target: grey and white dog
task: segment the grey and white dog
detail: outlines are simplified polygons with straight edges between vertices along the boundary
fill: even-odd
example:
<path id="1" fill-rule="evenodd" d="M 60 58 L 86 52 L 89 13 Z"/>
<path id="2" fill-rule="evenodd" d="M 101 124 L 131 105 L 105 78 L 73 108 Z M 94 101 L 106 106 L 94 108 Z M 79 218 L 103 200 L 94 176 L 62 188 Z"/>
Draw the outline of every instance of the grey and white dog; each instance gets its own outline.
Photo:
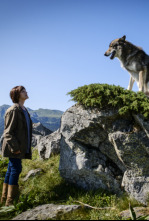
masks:
<path id="1" fill-rule="evenodd" d="M 143 48 L 138 47 L 127 41 L 126 40 L 126 36 L 123 36 L 123 37 L 112 41 L 109 46 L 109 49 L 105 52 L 105 56 L 112 56 L 109 58 L 113 59 L 116 57 L 120 60 L 121 64 L 121 66 L 127 70 L 130 74 L 130 80 L 128 88 L 128 90 L 132 90 L 134 82 L 136 81 L 140 91 L 144 92 L 147 95 L 149 95 L 149 56 L 141 49 Z"/>

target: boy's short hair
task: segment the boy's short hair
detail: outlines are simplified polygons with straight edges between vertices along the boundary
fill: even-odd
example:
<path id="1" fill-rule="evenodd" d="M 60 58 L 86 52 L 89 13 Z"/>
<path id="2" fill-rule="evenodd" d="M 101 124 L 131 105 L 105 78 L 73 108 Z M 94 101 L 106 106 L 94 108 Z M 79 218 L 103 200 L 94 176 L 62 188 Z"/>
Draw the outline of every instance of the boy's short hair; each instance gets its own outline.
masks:
<path id="1" fill-rule="evenodd" d="M 19 99 L 21 91 L 25 89 L 25 87 L 21 86 L 17 86 L 13 88 L 10 92 L 10 97 L 13 103 L 19 103 Z"/>

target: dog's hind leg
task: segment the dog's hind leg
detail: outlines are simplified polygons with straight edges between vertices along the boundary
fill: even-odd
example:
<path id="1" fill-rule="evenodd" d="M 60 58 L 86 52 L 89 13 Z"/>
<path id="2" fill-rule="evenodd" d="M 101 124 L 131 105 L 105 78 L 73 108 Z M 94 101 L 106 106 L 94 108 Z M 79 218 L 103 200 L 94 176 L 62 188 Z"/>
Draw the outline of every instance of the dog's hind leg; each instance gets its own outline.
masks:
<path id="1" fill-rule="evenodd" d="M 131 75 L 129 84 L 128 89 L 128 90 L 132 90 L 133 86 L 135 81 Z"/>
<path id="2" fill-rule="evenodd" d="M 148 85 L 148 81 L 147 77 L 148 73 L 148 68 L 146 65 L 144 68 L 144 83 L 143 81 L 144 87 L 144 92 L 147 96 L 149 92 Z"/>

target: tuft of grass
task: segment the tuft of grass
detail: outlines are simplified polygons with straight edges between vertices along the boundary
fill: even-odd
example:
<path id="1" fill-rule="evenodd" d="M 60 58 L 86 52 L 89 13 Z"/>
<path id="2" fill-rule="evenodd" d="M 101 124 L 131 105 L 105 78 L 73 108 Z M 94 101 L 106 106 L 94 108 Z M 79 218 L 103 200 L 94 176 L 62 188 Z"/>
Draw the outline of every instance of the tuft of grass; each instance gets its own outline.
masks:
<path id="1" fill-rule="evenodd" d="M 26 210 L 31 209 L 39 205 L 48 204 L 66 205 L 79 204 L 75 201 L 79 201 L 85 204 L 95 207 L 112 207 L 115 209 L 101 210 L 96 210 L 88 209 L 82 206 L 82 209 L 73 212 L 56 218 L 62 220 L 121 220 L 119 214 L 122 210 L 130 208 L 129 207 L 130 198 L 127 195 L 119 198 L 115 195 L 100 189 L 95 191 L 86 191 L 75 186 L 67 182 L 61 177 L 58 169 L 60 156 L 54 156 L 47 160 L 43 161 L 39 159 L 38 152 L 36 149 L 33 153 L 33 160 L 23 160 L 23 170 L 19 180 L 20 192 L 20 197 L 18 202 L 15 202 L 15 211 L 0 214 L 0 220 L 12 219 L 12 218 Z M 40 174 L 34 177 L 30 177 L 27 182 L 23 182 L 23 178 L 27 175 L 30 170 L 40 168 L 44 171 Z M 7 167 L 8 161 L 7 159 L 1 159 L 1 165 L 3 165 L 1 169 L 6 171 Z M 2 190 L 2 184 L 4 180 L 4 173 L 0 182 L 0 187 Z M 140 204 L 130 202 L 132 206 L 137 206 Z"/>
<path id="2" fill-rule="evenodd" d="M 6 173 L 9 160 L 7 159 L 2 159 L 2 157 L 0 157 L 0 188 L 2 186 L 3 180 L 5 176 Z"/>
<path id="3" fill-rule="evenodd" d="M 145 118 L 149 117 L 149 100 L 147 96 L 142 92 L 135 93 L 135 92 L 127 90 L 119 86 L 104 84 L 92 84 L 90 85 L 86 85 L 82 87 L 80 87 L 68 93 L 71 97 L 73 102 L 74 101 L 78 103 L 78 104 L 82 105 L 86 108 L 92 107 L 96 107 L 101 109 L 103 108 L 107 108 L 111 107 L 116 108 L 119 110 L 119 114 L 124 115 L 130 113 L 140 114 L 144 115 Z"/>
<path id="4" fill-rule="evenodd" d="M 122 196 L 117 199 L 117 202 L 118 208 L 120 212 L 128 209 L 129 207 L 129 205 L 130 203 L 133 208 L 138 207 L 143 207 L 143 205 L 133 198 L 128 196 L 127 192 L 126 194 L 125 192 Z"/>

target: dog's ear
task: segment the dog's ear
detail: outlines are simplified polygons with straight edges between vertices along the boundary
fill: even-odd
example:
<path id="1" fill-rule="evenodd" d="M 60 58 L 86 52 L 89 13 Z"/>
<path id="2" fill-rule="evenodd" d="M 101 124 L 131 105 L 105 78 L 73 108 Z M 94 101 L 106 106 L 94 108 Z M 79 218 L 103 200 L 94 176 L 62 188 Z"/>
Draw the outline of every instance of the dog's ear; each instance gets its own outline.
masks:
<path id="1" fill-rule="evenodd" d="M 126 38 L 125 34 L 123 37 L 119 39 L 119 41 L 124 42 L 125 42 Z"/>

